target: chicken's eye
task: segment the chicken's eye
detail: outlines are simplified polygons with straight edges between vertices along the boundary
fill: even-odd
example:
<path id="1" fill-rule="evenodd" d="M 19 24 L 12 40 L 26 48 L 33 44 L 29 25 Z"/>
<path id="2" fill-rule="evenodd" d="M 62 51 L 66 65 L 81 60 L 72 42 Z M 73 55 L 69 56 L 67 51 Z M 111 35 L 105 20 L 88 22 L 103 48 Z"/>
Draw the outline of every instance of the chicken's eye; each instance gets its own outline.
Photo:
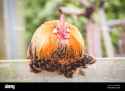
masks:
<path id="1" fill-rule="evenodd" d="M 57 33 L 57 29 L 55 28 L 53 31 L 54 35 L 55 34 Z"/>
<path id="2" fill-rule="evenodd" d="M 69 33 L 70 31 L 68 27 L 66 30 L 66 33 Z"/>

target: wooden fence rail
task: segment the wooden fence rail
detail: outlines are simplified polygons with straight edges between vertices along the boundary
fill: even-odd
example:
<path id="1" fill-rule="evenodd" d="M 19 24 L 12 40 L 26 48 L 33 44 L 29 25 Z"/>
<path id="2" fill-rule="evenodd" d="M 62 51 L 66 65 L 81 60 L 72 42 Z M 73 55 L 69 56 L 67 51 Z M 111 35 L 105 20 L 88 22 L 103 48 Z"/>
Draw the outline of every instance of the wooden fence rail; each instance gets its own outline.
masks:
<path id="1" fill-rule="evenodd" d="M 85 69 L 81 69 L 83 70 L 85 74 L 84 76 L 80 75 L 78 75 L 74 74 L 73 78 L 66 78 L 62 75 L 60 75 L 55 72 L 50 72 L 42 71 L 41 73 L 35 74 L 31 72 L 30 73 L 29 65 L 28 67 L 29 60 L 24 59 L 20 60 L 0 60 L 0 82 L 125 82 L 125 58 L 97 58 L 97 62 L 94 64 L 87 66 L 89 67 Z"/>

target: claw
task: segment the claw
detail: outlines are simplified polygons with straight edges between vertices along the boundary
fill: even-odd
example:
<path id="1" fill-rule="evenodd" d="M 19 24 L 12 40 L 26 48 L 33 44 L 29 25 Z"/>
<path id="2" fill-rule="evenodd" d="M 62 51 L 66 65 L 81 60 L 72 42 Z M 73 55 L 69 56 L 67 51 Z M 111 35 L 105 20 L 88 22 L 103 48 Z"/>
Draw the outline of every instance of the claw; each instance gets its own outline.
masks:
<path id="1" fill-rule="evenodd" d="M 80 75 L 84 76 L 85 74 L 83 70 L 81 69 L 83 68 L 77 68 L 75 72 L 76 75 Z"/>
<path id="2" fill-rule="evenodd" d="M 85 76 L 85 75 L 84 71 L 80 68 L 79 73 L 80 75 Z"/>

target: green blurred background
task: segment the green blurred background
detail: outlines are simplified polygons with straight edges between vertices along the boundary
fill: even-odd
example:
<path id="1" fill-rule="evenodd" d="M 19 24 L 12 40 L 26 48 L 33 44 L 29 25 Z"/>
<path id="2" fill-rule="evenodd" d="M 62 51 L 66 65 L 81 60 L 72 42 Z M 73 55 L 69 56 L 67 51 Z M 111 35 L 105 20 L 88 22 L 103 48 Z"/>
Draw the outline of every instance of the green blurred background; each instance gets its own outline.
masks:
<path id="1" fill-rule="evenodd" d="M 6 31 L 4 31 L 4 29 L 9 26 L 6 26 L 6 22 L 8 21 L 4 22 L 7 14 L 3 11 L 7 11 L 7 10 L 3 8 L 7 8 L 9 7 L 5 7 L 7 2 L 7 6 L 9 1 L 9 0 L 1 0 L 0 11 L 2 16 L 0 18 L 3 22 L 0 23 L 0 27 L 1 27 L 0 31 L 1 36 L 0 39 L 2 44 L 0 50 L 0 58 L 2 59 L 7 58 L 25 58 L 26 56 L 26 51 L 28 44 L 29 43 L 34 32 L 38 26 L 46 21 L 51 20 L 58 19 L 60 14 L 59 13 L 59 7 L 67 7 L 79 10 L 84 11 L 86 7 L 79 2 L 81 0 L 11 0 L 13 3 L 9 2 L 11 3 L 10 5 L 14 3 L 16 10 L 15 15 L 16 16 L 18 16 L 17 20 L 19 21 L 14 24 L 19 24 L 23 29 L 22 28 L 20 29 L 22 34 L 20 38 L 17 38 L 20 36 L 15 37 L 16 39 L 17 40 L 13 41 L 10 42 L 14 43 L 17 41 L 22 40 L 21 44 L 19 46 L 15 44 L 15 47 L 10 47 L 12 45 L 7 43 L 10 43 L 6 41 L 10 38 L 6 39 Z M 125 0 L 105 0 L 105 6 L 104 4 L 105 9 L 104 9 L 107 20 L 108 21 L 120 19 L 120 20 L 124 20 L 125 18 Z M 109 32 L 111 39 L 111 41 L 113 45 L 115 51 L 114 52 L 115 56 L 120 56 L 120 57 L 125 54 L 125 51 L 121 52 L 120 50 L 124 50 L 122 46 L 120 46 L 120 40 L 125 40 L 123 37 L 125 34 L 125 29 L 124 25 L 117 26 L 110 28 L 112 30 Z M 74 25 L 78 27 L 85 40 L 87 41 L 86 38 L 86 27 L 85 27 L 88 21 L 88 19 L 87 18 L 83 16 L 79 16 L 77 17 L 73 15 L 65 15 L 67 21 Z M 97 24 L 99 23 L 98 21 L 102 19 L 101 16 L 98 15 L 99 10 L 99 6 L 100 0 L 86 0 L 88 1 L 95 5 L 96 9 L 92 16 Z M 106 56 L 105 51 L 104 42 L 103 44 L 103 39 L 101 40 L 102 42 L 101 43 L 103 55 L 102 57 Z M 10 48 L 11 49 L 10 52 L 6 53 L 8 49 L 9 50 L 6 45 L 8 45 Z M 18 52 L 20 53 L 22 50 L 22 53 L 15 56 Z M 14 48 L 18 47 L 17 50 Z M 15 52 L 12 51 L 15 49 Z M 12 53 L 14 56 L 11 56 Z M 12 10 L 14 10 L 13 8 L 12 6 Z M 22 49 L 20 49 L 21 47 L 22 45 Z M 123 45 L 125 44 L 123 43 L 122 43 Z M 23 22 L 22 20 L 23 18 Z M 20 23 L 21 21 L 21 25 Z M 19 47 L 19 51 L 18 50 Z"/>

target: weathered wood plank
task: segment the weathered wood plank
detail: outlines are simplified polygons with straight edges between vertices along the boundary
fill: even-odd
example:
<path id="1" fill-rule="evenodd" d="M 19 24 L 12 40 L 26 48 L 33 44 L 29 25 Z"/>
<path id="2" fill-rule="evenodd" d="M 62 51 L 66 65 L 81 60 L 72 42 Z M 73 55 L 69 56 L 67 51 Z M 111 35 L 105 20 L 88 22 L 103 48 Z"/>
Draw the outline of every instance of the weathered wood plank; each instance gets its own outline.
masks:
<path id="1" fill-rule="evenodd" d="M 29 60 L 19 60 L 16 62 L 15 60 L 14 62 L 10 61 L 6 62 L 0 61 L 0 82 L 69 82 L 67 81 L 74 82 L 125 82 L 125 59 L 120 59 L 114 60 L 108 59 L 104 58 L 106 59 L 98 59 L 98 61 L 94 64 L 87 67 L 89 68 L 85 69 L 81 69 L 84 70 L 85 74 L 84 76 L 74 74 L 73 78 L 68 79 L 63 76 L 64 75 L 59 75 L 55 72 L 50 72 L 42 71 L 41 73 L 35 74 L 31 72 L 30 71 L 28 64 Z M 101 61 L 102 60 L 104 61 Z M 108 61 L 109 60 L 111 61 Z"/>

